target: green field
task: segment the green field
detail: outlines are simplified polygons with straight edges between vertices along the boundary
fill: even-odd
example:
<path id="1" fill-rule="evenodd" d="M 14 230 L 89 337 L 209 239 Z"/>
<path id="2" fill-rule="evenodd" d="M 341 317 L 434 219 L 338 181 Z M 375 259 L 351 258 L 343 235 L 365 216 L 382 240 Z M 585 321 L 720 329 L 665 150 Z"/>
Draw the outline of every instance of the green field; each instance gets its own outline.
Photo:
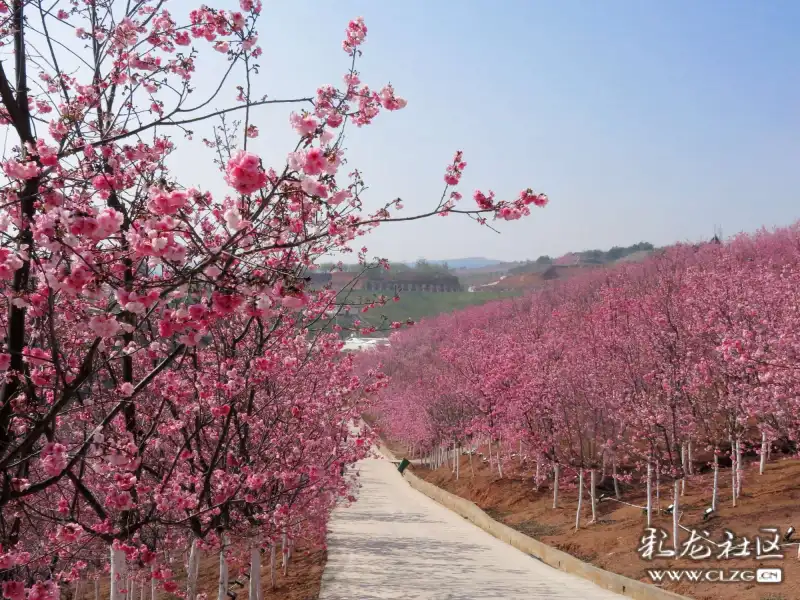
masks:
<path id="1" fill-rule="evenodd" d="M 352 317 L 379 327 L 384 316 L 388 322 L 397 321 L 403 322 L 410 318 L 415 321 L 445 313 L 451 312 L 471 306 L 478 305 L 494 300 L 512 297 L 519 294 L 512 292 L 483 292 L 463 292 L 441 293 L 419 292 L 401 292 L 399 302 L 390 301 L 384 306 L 372 309 L 366 313 L 361 313 L 354 307 L 351 313 Z M 365 301 L 372 297 L 358 295 L 352 293 L 348 298 L 348 302 L 358 303 L 361 298 Z M 341 314 L 338 322 L 342 325 L 349 324 L 350 319 Z"/>

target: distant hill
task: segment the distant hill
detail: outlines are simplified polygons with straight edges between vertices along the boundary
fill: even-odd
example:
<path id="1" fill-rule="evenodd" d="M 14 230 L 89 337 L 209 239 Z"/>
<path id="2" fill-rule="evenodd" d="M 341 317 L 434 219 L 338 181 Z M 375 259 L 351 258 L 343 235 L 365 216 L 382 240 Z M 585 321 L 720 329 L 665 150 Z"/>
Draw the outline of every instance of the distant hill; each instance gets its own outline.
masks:
<path id="1" fill-rule="evenodd" d="M 536 289 L 555 279 L 567 279 L 593 268 L 599 268 L 619 262 L 642 261 L 655 251 L 653 245 L 646 242 L 641 242 L 627 247 L 614 247 L 607 251 L 593 250 L 569 253 L 557 258 L 542 256 L 534 261 L 526 261 L 512 266 L 505 275 L 489 282 L 484 278 L 480 280 L 473 276 L 471 288 L 476 291 L 492 290 L 497 292 Z M 459 277 L 463 282 L 470 279 L 466 274 L 459 273 Z"/>
<path id="2" fill-rule="evenodd" d="M 557 258 L 552 258 L 548 256 L 541 256 L 534 261 L 526 261 L 510 269 L 509 274 L 518 275 L 530 273 L 540 273 L 551 265 L 579 265 L 583 266 L 592 265 L 598 266 L 607 265 L 630 256 L 636 256 L 631 260 L 640 260 L 654 251 L 654 246 L 647 242 L 642 242 L 626 247 L 615 246 L 606 251 L 595 249 L 569 253 Z"/>
<path id="3" fill-rule="evenodd" d="M 451 269 L 470 269 L 486 267 L 500 264 L 504 262 L 499 260 L 489 259 L 481 257 L 470 257 L 466 258 L 462 258 L 446 260 L 438 260 L 424 259 L 428 264 L 446 265 Z M 417 263 L 406 263 L 412 266 Z"/>

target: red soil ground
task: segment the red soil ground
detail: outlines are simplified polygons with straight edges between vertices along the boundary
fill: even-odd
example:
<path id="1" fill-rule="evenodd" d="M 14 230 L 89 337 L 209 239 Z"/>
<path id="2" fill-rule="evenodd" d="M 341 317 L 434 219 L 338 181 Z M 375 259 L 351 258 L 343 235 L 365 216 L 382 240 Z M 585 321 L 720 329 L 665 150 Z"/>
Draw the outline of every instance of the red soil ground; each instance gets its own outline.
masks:
<path id="1" fill-rule="evenodd" d="M 748 559 L 723 560 L 712 559 L 694 562 L 690 558 L 644 561 L 637 552 L 646 525 L 641 509 L 610 501 L 598 503 L 598 523 L 590 524 L 591 508 L 585 496 L 582 514 L 582 528 L 576 532 L 574 527 L 577 504 L 577 490 L 562 485 L 560 507 L 552 510 L 552 490 L 545 486 L 540 492 L 535 490 L 531 472 L 515 459 L 504 465 L 504 477 L 500 479 L 495 466 L 491 472 L 478 456 L 473 457 L 474 476 L 471 472 L 468 456 L 462 456 L 458 482 L 449 467 L 443 467 L 434 471 L 417 466 L 413 468 L 415 473 L 430 482 L 474 502 L 494 518 L 524 533 L 604 569 L 650 583 L 645 569 L 662 568 L 697 568 L 754 569 L 760 566 L 783 568 L 783 584 L 731 583 L 664 583 L 663 588 L 699 600 L 800 600 L 800 563 L 796 546 L 784 547 L 785 559 L 755 561 L 755 553 Z M 770 461 L 764 476 L 758 475 L 758 463 L 749 462 L 745 468 L 741 497 L 736 508 L 731 508 L 730 469 L 720 469 L 720 504 L 716 516 L 705 522 L 702 517 L 705 509 L 710 506 L 711 473 L 692 476 L 680 501 L 682 514 L 680 523 L 690 529 L 707 530 L 712 541 L 721 542 L 724 528 L 754 541 L 760 527 L 777 527 L 784 533 L 791 524 L 800 530 L 800 461 L 792 458 Z M 638 486 L 623 488 L 622 500 L 639 506 L 646 504 L 645 489 Z M 672 484 L 662 481 L 660 488 L 660 505 L 662 509 L 672 503 Z M 661 514 L 655 517 L 653 525 L 671 532 L 672 516 Z M 689 533 L 682 530 L 682 540 L 688 539 Z M 797 533 L 791 541 L 800 539 Z"/>
<path id="2" fill-rule="evenodd" d="M 284 578 L 280 567 L 280 556 L 278 556 L 276 586 L 274 590 L 270 590 L 270 579 L 269 556 L 262 558 L 261 580 L 264 600 L 316 600 L 319 596 L 322 574 L 327 558 L 326 550 L 317 550 L 308 552 L 298 549 L 293 554 L 287 574 Z M 216 600 L 218 591 L 218 558 L 211 556 L 201 558 L 198 580 L 198 595 L 205 594 L 209 600 Z M 244 587 L 235 586 L 231 588 L 237 595 L 237 600 L 248 600 L 248 589 L 246 579 L 241 578 L 245 583 Z M 94 589 L 92 585 L 84 585 L 79 600 L 94 600 Z M 100 598 L 109 598 L 108 577 L 100 581 Z M 176 578 L 183 586 L 184 580 L 181 569 L 175 566 Z M 164 600 L 177 597 L 161 591 L 159 597 Z M 230 582 L 237 578 L 237 574 L 231 567 L 230 574 Z M 72 598 L 70 588 L 66 594 L 62 594 L 62 598 Z M 149 589 L 144 595 L 149 599 Z M 137 587 L 136 595 L 138 599 L 139 592 Z"/>

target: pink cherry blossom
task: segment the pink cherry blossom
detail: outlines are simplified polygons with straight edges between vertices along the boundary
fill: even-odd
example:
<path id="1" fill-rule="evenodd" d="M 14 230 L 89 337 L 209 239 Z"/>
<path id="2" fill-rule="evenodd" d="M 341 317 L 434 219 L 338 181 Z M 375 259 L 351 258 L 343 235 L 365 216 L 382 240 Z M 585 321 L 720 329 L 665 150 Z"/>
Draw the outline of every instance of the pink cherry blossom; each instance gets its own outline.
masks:
<path id="1" fill-rule="evenodd" d="M 239 192 L 245 194 L 250 194 L 262 188 L 267 183 L 266 175 L 263 171 L 260 164 L 260 160 L 256 155 L 243 151 L 239 151 L 235 156 L 228 161 L 226 172 L 226 181 L 235 189 Z"/>
<path id="2" fill-rule="evenodd" d="M 350 21 L 346 30 L 346 37 L 342 44 L 343 48 L 347 53 L 352 55 L 356 50 L 357 47 L 361 45 L 366 37 L 367 29 L 362 16 Z"/>
<path id="3" fill-rule="evenodd" d="M 2 589 L 3 597 L 9 600 L 23 600 L 25 597 L 25 588 L 23 582 L 19 581 L 4 581 L 2 584 Z M 1 567 L 5 569 L 9 567 Z"/>
<path id="4" fill-rule="evenodd" d="M 14 160 L 8 160 L 3 165 L 3 169 L 7 176 L 11 178 L 23 180 L 30 179 L 39 174 L 40 170 L 39 166 L 34 161 L 27 161 L 21 162 Z"/>
<path id="5" fill-rule="evenodd" d="M 327 160 L 322 149 L 318 148 L 313 148 L 305 153 L 305 159 L 303 165 L 303 172 L 307 175 L 319 175 L 326 168 Z"/>

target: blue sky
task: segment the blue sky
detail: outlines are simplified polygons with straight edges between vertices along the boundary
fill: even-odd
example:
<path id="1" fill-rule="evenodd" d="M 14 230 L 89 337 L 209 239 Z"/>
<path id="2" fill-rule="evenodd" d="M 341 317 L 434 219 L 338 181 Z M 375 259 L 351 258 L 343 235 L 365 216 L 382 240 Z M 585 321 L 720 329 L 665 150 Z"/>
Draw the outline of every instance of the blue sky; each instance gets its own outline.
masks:
<path id="1" fill-rule="evenodd" d="M 800 85 L 798 81 L 800 4 L 790 0 L 752 1 L 483 1 L 325 2 L 320 1 L 266 1 L 260 32 L 265 54 L 258 86 L 274 98 L 307 94 L 323 83 L 339 83 L 348 63 L 340 44 L 347 20 L 361 14 L 370 28 L 360 67 L 364 81 L 376 88 L 390 80 L 409 103 L 404 111 L 381 115 L 372 126 L 353 132 L 347 143 L 350 166 L 361 169 L 370 186 L 369 199 L 376 205 L 396 196 L 405 199 L 405 215 L 427 210 L 441 194 L 443 169 L 456 149 L 463 149 L 468 165 L 461 187 L 467 203 L 474 188 L 494 189 L 499 197 L 509 197 L 527 185 L 550 194 L 552 204 L 523 221 L 501 224 L 501 236 L 462 218 L 434 218 L 421 223 L 383 226 L 364 241 L 372 254 L 399 260 L 469 256 L 515 259 L 645 241 L 658 244 L 711 237 L 716 224 L 726 234 L 793 223 L 800 215 Z M 255 149 L 271 162 L 281 162 L 292 140 L 285 112 L 266 108 L 254 117 L 263 132 Z"/>

